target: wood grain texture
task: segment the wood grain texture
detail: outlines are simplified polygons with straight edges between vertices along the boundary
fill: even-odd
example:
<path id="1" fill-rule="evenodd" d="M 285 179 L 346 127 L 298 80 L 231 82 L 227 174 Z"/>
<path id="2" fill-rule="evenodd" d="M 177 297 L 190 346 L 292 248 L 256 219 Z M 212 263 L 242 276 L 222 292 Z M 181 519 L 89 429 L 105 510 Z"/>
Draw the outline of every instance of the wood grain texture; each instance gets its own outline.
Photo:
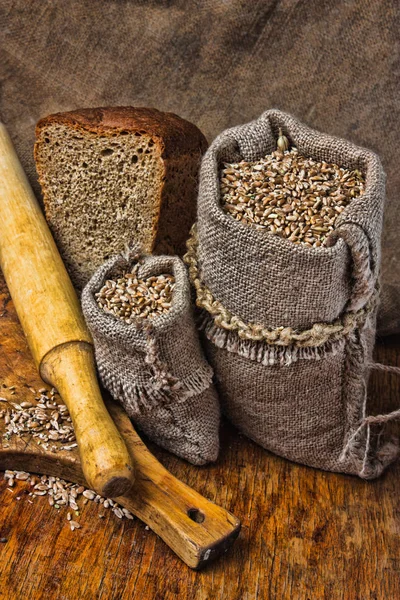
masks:
<path id="1" fill-rule="evenodd" d="M 400 597 L 400 535 L 399 464 L 395 465 L 378 481 L 368 483 L 352 477 L 320 472 L 288 462 L 270 454 L 240 435 L 228 425 L 223 428 L 221 456 L 217 464 L 211 467 L 197 468 L 154 448 L 164 464 L 177 476 L 206 497 L 227 508 L 242 519 L 242 533 L 227 555 L 201 572 L 191 571 L 150 531 L 138 520 L 123 523 L 110 514 L 101 520 L 97 516 L 97 508 L 88 504 L 82 512 L 83 529 L 70 532 L 64 514 L 49 507 L 46 499 L 37 499 L 32 506 L 22 493 L 18 502 L 13 498 L 24 487 L 21 481 L 15 493 L 7 492 L 4 480 L 0 482 L 0 536 L 8 539 L 8 543 L 0 543 L 0 598 L 11 600 L 23 598 L 73 600 L 127 600 L 133 598 L 144 600 L 170 600 L 174 599 L 217 600 L 386 600 Z M 38 387 L 40 383 L 32 364 L 23 335 L 3 286 L 0 304 L 0 384 Z M 400 388 L 398 379 L 394 375 L 378 373 L 371 382 L 371 397 L 374 408 L 387 410 L 400 404 Z M 400 341 L 388 339 L 378 347 L 378 360 L 400 366 Z M 12 363 L 6 362 L 6 354 L 16 343 L 18 351 L 12 353 Z"/>

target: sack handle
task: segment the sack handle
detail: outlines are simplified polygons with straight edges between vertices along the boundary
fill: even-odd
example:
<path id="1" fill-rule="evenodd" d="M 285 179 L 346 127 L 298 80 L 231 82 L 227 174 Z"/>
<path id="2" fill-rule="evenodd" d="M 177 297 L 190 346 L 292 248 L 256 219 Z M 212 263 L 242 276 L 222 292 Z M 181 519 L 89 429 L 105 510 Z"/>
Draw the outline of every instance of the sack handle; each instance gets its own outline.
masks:
<path id="1" fill-rule="evenodd" d="M 371 425 L 376 424 L 386 424 L 386 423 L 400 419 L 400 408 L 397 409 L 385 414 L 371 415 L 364 417 L 359 425 L 349 438 L 340 456 L 339 461 L 342 462 L 346 459 L 350 451 L 354 449 L 357 444 L 356 440 L 361 433 L 367 428 L 367 437 L 362 469 L 359 475 L 362 477 L 366 472 L 368 457 L 368 453 L 370 445 L 371 429 Z M 385 365 L 380 363 L 370 362 L 367 366 L 372 370 L 377 370 L 396 374 L 400 376 L 400 367 Z M 393 459 L 398 453 L 398 449 L 397 445 L 391 448 L 393 455 Z"/>
<path id="2" fill-rule="evenodd" d="M 354 285 L 347 309 L 349 311 L 356 311 L 362 308 L 366 304 L 373 294 L 378 276 L 376 264 L 373 264 L 372 255 L 368 238 L 362 227 L 357 223 L 347 222 L 342 225 L 329 236 L 327 242 L 327 246 L 332 246 L 341 237 L 350 250 L 352 258 L 352 277 L 354 281 Z"/>

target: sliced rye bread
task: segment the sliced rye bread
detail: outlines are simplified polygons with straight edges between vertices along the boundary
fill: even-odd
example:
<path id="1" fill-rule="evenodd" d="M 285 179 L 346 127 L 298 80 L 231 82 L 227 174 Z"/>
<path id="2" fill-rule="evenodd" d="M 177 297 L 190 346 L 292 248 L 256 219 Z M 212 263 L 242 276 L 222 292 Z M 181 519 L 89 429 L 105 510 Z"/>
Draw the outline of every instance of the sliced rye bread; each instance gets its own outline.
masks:
<path id="1" fill-rule="evenodd" d="M 36 129 L 35 160 L 43 195 L 45 215 L 74 284 L 79 290 L 83 287 L 97 268 L 109 257 L 120 252 L 133 241 L 139 242 L 145 252 L 183 254 L 190 227 L 195 219 L 198 170 L 201 156 L 207 147 L 207 140 L 196 126 L 172 113 L 164 113 L 152 108 L 113 107 L 78 110 L 50 115 L 38 121 Z"/>

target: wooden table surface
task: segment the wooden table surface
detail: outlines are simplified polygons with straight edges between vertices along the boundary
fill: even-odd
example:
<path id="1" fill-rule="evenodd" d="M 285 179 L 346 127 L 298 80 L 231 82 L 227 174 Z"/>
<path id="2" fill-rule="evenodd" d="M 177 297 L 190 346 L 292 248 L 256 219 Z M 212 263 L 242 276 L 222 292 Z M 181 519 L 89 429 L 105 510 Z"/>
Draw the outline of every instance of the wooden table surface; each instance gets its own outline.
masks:
<path id="1" fill-rule="evenodd" d="M 71 532 L 66 520 L 66 509 L 57 511 L 43 497 L 30 504 L 24 490 L 27 485 L 19 481 L 14 491 L 8 491 L 5 480 L 0 481 L 0 537 L 8 541 L 0 543 L 0 599 L 91 600 L 122 600 L 136 598 L 143 600 L 189 599 L 194 600 L 253 600 L 257 599 L 286 600 L 394 600 L 400 597 L 400 513 L 399 488 L 400 465 L 396 464 L 376 482 L 365 482 L 353 477 L 321 472 L 291 463 L 265 451 L 225 424 L 222 431 L 222 449 L 218 462 L 214 466 L 198 468 L 152 446 L 153 450 L 170 471 L 206 497 L 227 508 L 242 520 L 242 533 L 226 555 L 200 572 L 192 571 L 176 557 L 168 547 L 139 521 L 121 521 L 110 513 L 103 519 L 97 518 L 97 505 L 87 504 L 81 514 L 82 529 Z M 42 387 L 28 354 L 22 333 L 18 328 L 18 360 L 11 366 L 6 363 L 7 345 L 4 323 L 17 327 L 12 304 L 0 280 L 0 384 L 17 385 L 16 400 L 28 393 L 26 386 Z M 400 405 L 400 380 L 394 375 L 376 372 L 371 381 L 370 394 L 373 410 L 387 410 Z M 400 366 L 400 340 L 387 338 L 379 343 L 376 357 L 382 362 Z"/>

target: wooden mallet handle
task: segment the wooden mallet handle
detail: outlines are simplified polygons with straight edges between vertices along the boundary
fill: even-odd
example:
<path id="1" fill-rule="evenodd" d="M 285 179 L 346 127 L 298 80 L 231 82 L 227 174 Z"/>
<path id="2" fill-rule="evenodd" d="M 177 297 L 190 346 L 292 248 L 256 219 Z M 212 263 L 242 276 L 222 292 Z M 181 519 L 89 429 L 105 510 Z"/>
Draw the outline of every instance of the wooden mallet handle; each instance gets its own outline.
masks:
<path id="1" fill-rule="evenodd" d="M 74 426 L 84 474 L 90 486 L 103 496 L 114 497 L 125 494 L 133 484 L 134 474 L 130 456 L 123 440 L 106 409 L 101 396 L 96 377 L 91 338 L 84 322 L 78 299 L 46 222 L 20 163 L 5 127 L 0 122 L 0 265 L 33 356 L 42 378 L 57 389 L 68 407 Z"/>

